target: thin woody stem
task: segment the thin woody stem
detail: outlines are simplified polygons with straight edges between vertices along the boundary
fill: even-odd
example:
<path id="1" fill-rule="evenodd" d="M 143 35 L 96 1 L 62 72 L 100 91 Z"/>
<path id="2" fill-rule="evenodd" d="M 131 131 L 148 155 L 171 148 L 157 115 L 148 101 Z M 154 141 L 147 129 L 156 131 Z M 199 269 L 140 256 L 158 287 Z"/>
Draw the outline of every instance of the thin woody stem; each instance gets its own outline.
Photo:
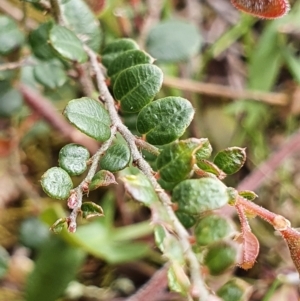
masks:
<path id="1" fill-rule="evenodd" d="M 97 170 L 99 161 L 101 157 L 104 153 L 110 146 L 112 144 L 114 137 L 115 139 L 116 128 L 112 126 L 111 131 L 111 135 L 109 139 L 104 143 L 94 155 L 91 159 L 92 164 L 91 165 L 87 175 L 85 178 L 74 191 L 73 193 L 76 200 L 75 199 L 76 204 L 73 208 L 71 213 L 68 219 L 68 228 L 70 232 L 75 232 L 77 223 L 76 220 L 81 208 L 83 195 L 85 191 L 85 186 L 89 184 L 94 176 Z M 72 193 L 71 196 L 72 198 Z"/>
<path id="2" fill-rule="evenodd" d="M 100 63 L 99 65 L 97 54 L 85 45 L 85 49 L 89 56 L 91 64 L 95 71 L 97 83 L 101 98 L 106 104 L 112 123 L 123 137 L 129 146 L 134 164 L 144 173 L 156 191 L 159 198 L 170 218 L 173 224 L 173 226 L 184 253 L 188 262 L 192 284 L 192 291 L 191 295 L 199 300 L 204 301 L 208 300 L 210 294 L 202 277 L 200 265 L 189 241 L 189 234 L 179 221 L 174 212 L 171 206 L 171 201 L 169 196 L 160 186 L 154 176 L 154 173 L 147 161 L 146 162 L 136 146 L 136 139 L 135 137 L 122 122 L 116 109 L 114 100 L 107 87 Z"/>

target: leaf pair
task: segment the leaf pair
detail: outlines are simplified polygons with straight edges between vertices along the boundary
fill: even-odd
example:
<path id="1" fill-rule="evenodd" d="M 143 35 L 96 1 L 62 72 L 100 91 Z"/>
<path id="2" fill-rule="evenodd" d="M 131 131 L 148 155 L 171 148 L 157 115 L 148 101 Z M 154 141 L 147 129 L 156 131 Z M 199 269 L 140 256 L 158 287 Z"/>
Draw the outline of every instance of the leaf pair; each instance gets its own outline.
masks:
<path id="1" fill-rule="evenodd" d="M 146 53 L 138 49 L 137 45 L 134 41 L 127 39 L 120 39 L 107 45 L 103 52 L 102 57 L 103 64 L 107 67 L 107 72 L 110 77 L 114 95 L 117 101 L 119 101 L 121 109 L 125 112 L 134 113 L 139 112 L 137 120 L 137 129 L 141 134 L 145 134 L 147 141 L 156 145 L 161 145 L 169 143 L 180 137 L 190 123 L 194 114 L 194 110 L 190 102 L 185 99 L 178 97 L 168 97 L 157 100 L 153 102 L 152 101 L 161 88 L 163 76 L 162 72 L 157 66 L 152 65 L 153 59 Z"/>

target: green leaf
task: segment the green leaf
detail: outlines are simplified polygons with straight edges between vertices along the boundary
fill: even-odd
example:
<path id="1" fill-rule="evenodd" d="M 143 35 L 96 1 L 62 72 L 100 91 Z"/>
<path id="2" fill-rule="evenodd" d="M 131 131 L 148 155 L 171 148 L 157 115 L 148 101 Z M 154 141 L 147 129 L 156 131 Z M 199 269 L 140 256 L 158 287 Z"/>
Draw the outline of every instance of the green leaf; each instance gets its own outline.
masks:
<path id="1" fill-rule="evenodd" d="M 35 217 L 30 217 L 22 222 L 20 229 L 19 238 L 22 244 L 28 248 L 37 249 L 42 246 L 49 237 L 49 230 L 47 226 L 37 218 Z M 34 235 L 31 234 L 34 233 Z"/>
<path id="2" fill-rule="evenodd" d="M 121 39 L 118 39 L 108 44 L 104 49 L 102 53 L 102 61 L 103 65 L 107 68 L 110 68 L 110 64 L 121 54 L 126 51 L 136 49 L 134 50 L 138 50 L 139 48 L 138 44 L 133 40 L 125 38 Z"/>
<path id="3" fill-rule="evenodd" d="M 142 237 L 151 233 L 151 227 L 148 226 L 149 221 L 119 228 L 114 228 L 114 196 L 111 192 L 104 195 L 101 203 L 105 213 L 105 218 L 98 218 L 93 220 L 86 224 L 79 226 L 75 233 L 70 233 L 64 228 L 59 236 L 63 238 L 70 244 L 77 246 L 86 252 L 109 263 L 114 264 L 131 261 L 141 258 L 148 255 L 149 257 L 150 249 L 146 243 L 132 241 L 132 239 L 137 239 Z M 50 209 L 49 207 L 43 214 L 43 219 L 50 225 L 55 220 L 66 215 L 61 205 L 55 202 Z"/>
<path id="4" fill-rule="evenodd" d="M 143 64 L 128 68 L 122 71 L 118 76 L 115 81 L 113 89 L 114 94 L 116 99 L 121 102 L 121 107 L 124 112 L 130 112 L 132 113 L 140 111 L 143 107 L 149 103 L 159 91 L 161 87 L 163 78 L 163 74 L 161 70 L 156 66 L 149 64 Z"/>
<path id="5" fill-rule="evenodd" d="M 8 252 L 1 246 L 0 247 L 0 279 L 2 279 L 6 274 L 8 270 L 9 266 L 10 257 Z"/>
<path id="6" fill-rule="evenodd" d="M 96 217 L 104 216 L 104 213 L 102 207 L 98 205 L 93 202 L 84 202 L 81 206 L 82 214 L 83 218 L 87 219 L 98 216 Z"/>
<path id="7" fill-rule="evenodd" d="M 294 80 L 298 83 L 300 83 L 300 63 L 298 57 L 296 57 L 296 55 L 292 53 L 290 49 L 286 47 L 287 48 L 283 47 L 281 50 L 281 52 L 285 61 L 286 65 L 290 72 L 293 76 Z"/>
<path id="8" fill-rule="evenodd" d="M 202 144 L 201 148 L 195 153 L 195 157 L 197 161 L 199 160 L 208 159 L 211 155 L 212 151 L 212 147 L 208 139 L 206 138 L 202 138 L 201 140 L 203 141 Z"/>
<path id="9" fill-rule="evenodd" d="M 191 172 L 193 168 L 194 163 L 194 159 L 193 155 L 201 145 L 201 139 L 192 138 L 184 140 L 167 145 L 162 150 L 157 158 L 156 165 L 160 175 L 161 179 L 167 182 L 178 182 L 188 177 Z"/>
<path id="10" fill-rule="evenodd" d="M 253 200 L 258 197 L 258 195 L 254 192 L 249 190 L 245 190 L 243 191 L 239 191 L 238 194 L 244 198 L 250 201 L 254 201 Z"/>
<path id="11" fill-rule="evenodd" d="M 0 82 L 0 117 L 10 117 L 12 116 L 21 109 L 23 102 L 23 98 L 20 92 L 17 90 L 11 87 L 7 81 L 4 81 Z"/>
<path id="12" fill-rule="evenodd" d="M 33 52 L 36 57 L 43 60 L 48 60 L 53 58 L 57 56 L 54 50 L 50 45 L 49 43 L 49 39 L 50 29 L 52 28 L 53 24 L 52 22 L 48 22 L 41 24 L 38 28 L 32 31 L 29 36 L 29 42 Z"/>
<path id="13" fill-rule="evenodd" d="M 87 161 L 90 157 L 89 151 L 84 147 L 80 145 L 76 144 L 68 144 L 61 149 L 59 155 L 59 166 L 65 170 L 71 175 L 73 176 L 82 174 L 87 168 Z"/>
<path id="14" fill-rule="evenodd" d="M 62 232 L 62 231 L 65 227 L 66 224 L 67 226 L 67 218 L 59 218 L 50 228 L 51 231 L 53 231 L 53 233 L 58 234 Z"/>
<path id="15" fill-rule="evenodd" d="M 67 172 L 61 168 L 57 167 L 53 167 L 46 171 L 43 175 L 41 179 L 41 184 L 44 191 L 47 194 L 51 197 L 56 199 L 63 200 L 68 198 L 70 194 L 70 190 L 73 188 L 73 184 L 71 179 Z"/>
<path id="16" fill-rule="evenodd" d="M 227 174 L 233 174 L 237 172 L 244 164 L 246 160 L 246 153 L 244 148 L 235 147 L 231 147 L 219 152 L 215 157 L 214 160 L 214 164 L 216 165 L 223 171 Z"/>
<path id="17" fill-rule="evenodd" d="M 170 20 L 159 23 L 151 29 L 147 38 L 146 46 L 148 51 L 152 56 L 160 61 L 169 62 L 175 62 L 188 60 L 192 56 L 198 53 L 200 49 L 201 40 L 200 33 L 197 27 L 193 24 L 178 20 Z"/>
<path id="18" fill-rule="evenodd" d="M 118 184 L 116 183 L 114 175 L 109 171 L 105 170 L 101 170 L 97 172 L 92 179 L 91 183 L 89 185 L 89 191 L 95 190 L 96 189 L 102 186 L 107 186 L 111 184 Z"/>
<path id="19" fill-rule="evenodd" d="M 195 228 L 195 234 L 196 241 L 198 245 L 205 246 L 211 244 L 227 237 L 232 234 L 232 227 L 228 220 L 220 216 L 216 215 L 210 215 L 200 219 Z"/>
<path id="20" fill-rule="evenodd" d="M 5 55 L 11 52 L 22 45 L 24 42 L 24 35 L 18 27 L 18 26 L 14 20 L 6 16 L 2 15 L 0 15 L 0 54 Z"/>
<path id="21" fill-rule="evenodd" d="M 211 173 L 217 176 L 218 178 L 222 179 L 227 175 L 221 170 L 213 163 L 207 160 L 197 160 L 196 164 L 202 171 Z"/>
<path id="22" fill-rule="evenodd" d="M 155 101 L 142 109 L 138 116 L 137 123 L 137 128 L 140 133 L 145 134 L 148 142 L 152 144 L 159 145 L 167 144 L 177 139 L 182 136 L 192 120 L 194 115 L 194 109 L 189 101 L 180 97 L 167 97 Z"/>
<path id="23" fill-rule="evenodd" d="M 81 37 L 84 42 L 93 50 L 98 53 L 101 44 L 102 36 L 99 21 L 97 20 L 87 4 L 82 0 L 73 0 L 71 1 L 66 1 L 60 6 L 63 17 L 64 15 L 64 20 L 67 27 L 73 30 L 77 35 Z"/>
<path id="24" fill-rule="evenodd" d="M 206 254 L 204 259 L 204 263 L 208 268 L 210 272 L 211 275 L 218 275 L 224 272 L 231 266 L 235 264 L 236 259 L 237 255 L 237 251 L 235 247 L 230 244 L 226 242 L 221 242 L 209 246 Z"/>
<path id="25" fill-rule="evenodd" d="M 246 294 L 249 287 L 249 284 L 242 280 L 243 279 L 236 278 L 232 278 L 234 279 L 231 279 L 227 282 L 221 287 L 218 290 L 216 294 L 220 297 L 225 301 L 244 301 L 245 299 L 245 294 Z"/>
<path id="26" fill-rule="evenodd" d="M 188 292 L 191 285 L 190 281 L 185 272 L 183 266 L 179 263 L 175 261 L 174 261 L 168 271 L 168 283 L 171 290 L 179 293 L 182 295 L 186 296 Z"/>
<path id="27" fill-rule="evenodd" d="M 185 228 L 190 228 L 196 224 L 197 220 L 194 216 L 184 213 L 185 212 L 176 211 L 175 213 L 177 217 L 182 224 Z"/>
<path id="28" fill-rule="evenodd" d="M 68 78 L 64 69 L 62 65 L 59 61 L 55 60 L 57 61 L 40 62 L 38 65 L 34 66 L 34 76 L 37 81 L 41 84 L 48 88 L 53 89 L 60 87 L 66 82 Z"/>
<path id="29" fill-rule="evenodd" d="M 153 62 L 153 58 L 145 52 L 140 50 L 132 49 L 134 50 L 129 50 L 123 53 L 122 53 L 116 57 L 109 66 L 108 70 L 107 71 L 108 76 L 111 77 L 112 83 L 114 82 L 118 74 L 122 71 L 128 68 L 136 65 L 145 64 L 152 64 Z"/>
<path id="30" fill-rule="evenodd" d="M 265 28 L 256 46 L 255 51 L 253 51 L 248 66 L 249 88 L 258 90 L 267 91 L 271 89 L 275 82 L 280 70 L 283 60 L 280 47 L 279 40 L 278 25 L 274 22 L 270 22 Z"/>
<path id="31" fill-rule="evenodd" d="M 81 131 L 87 135 L 101 142 L 103 142 L 109 139 L 111 134 L 110 127 L 110 120 L 109 116 L 107 112 L 100 102 L 87 97 L 85 97 L 78 99 L 74 99 L 69 102 L 63 113 L 71 123 L 77 127 Z"/>
<path id="32" fill-rule="evenodd" d="M 135 242 L 128 240 L 122 241 L 114 238 L 114 231 L 106 227 L 99 222 L 103 219 L 96 219 L 95 221 L 82 226 L 77 229 L 76 233 L 73 234 L 73 238 L 76 245 L 80 246 L 91 254 L 99 258 L 103 258 L 110 263 L 115 264 L 123 262 L 131 261 L 145 256 L 149 252 L 149 248 L 146 244 L 142 243 Z"/>
<path id="33" fill-rule="evenodd" d="M 54 25 L 50 31 L 50 42 L 53 48 L 63 57 L 67 59 L 81 63 L 85 62 L 88 58 L 86 53 L 81 42 L 73 32 L 65 27 L 58 25 Z"/>
<path id="34" fill-rule="evenodd" d="M 151 206 L 153 203 L 158 202 L 158 198 L 153 187 L 149 181 L 143 174 L 140 173 L 136 175 L 127 175 L 122 177 L 121 179 L 124 183 L 124 186 L 127 193 L 135 200 L 142 203 L 147 206 Z"/>
<path id="35" fill-rule="evenodd" d="M 187 214 L 198 215 L 206 211 L 217 209 L 223 206 L 227 203 L 229 199 L 226 186 L 219 180 L 212 178 L 203 178 L 199 179 L 193 179 L 185 180 L 181 182 L 177 185 L 173 191 L 172 201 L 178 203 L 178 210 L 187 213 Z"/>
<path id="36" fill-rule="evenodd" d="M 104 169 L 112 172 L 116 172 L 123 169 L 129 164 L 130 158 L 130 151 L 127 145 L 128 144 L 118 143 L 108 148 L 104 155 L 100 160 L 100 165 L 101 169 Z"/>
<path id="37" fill-rule="evenodd" d="M 45 243 L 39 253 L 33 272 L 29 275 L 25 290 L 26 301 L 55 301 L 62 295 L 69 282 L 74 279 L 79 268 L 83 262 L 85 255 L 82 251 L 67 244 L 56 237 Z"/>

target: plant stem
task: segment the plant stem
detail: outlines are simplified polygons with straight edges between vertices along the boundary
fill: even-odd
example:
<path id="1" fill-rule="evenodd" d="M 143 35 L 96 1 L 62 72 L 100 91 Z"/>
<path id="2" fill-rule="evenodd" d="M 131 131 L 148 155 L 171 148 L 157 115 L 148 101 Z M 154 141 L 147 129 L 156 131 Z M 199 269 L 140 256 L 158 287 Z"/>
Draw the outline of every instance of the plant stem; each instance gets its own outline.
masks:
<path id="1" fill-rule="evenodd" d="M 123 137 L 127 143 L 131 151 L 133 162 L 146 176 L 156 191 L 159 198 L 173 223 L 173 227 L 177 235 L 179 241 L 188 261 L 192 285 L 191 295 L 199 300 L 204 301 L 208 300 L 210 294 L 201 275 L 201 267 L 189 241 L 189 234 L 179 221 L 176 216 L 171 206 L 171 201 L 169 196 L 160 186 L 154 176 L 154 173 L 149 164 L 144 159 L 138 149 L 135 142 L 136 138 L 135 137 L 122 122 L 116 109 L 114 100 L 107 87 L 105 82 L 105 78 L 98 60 L 97 54 L 85 45 L 85 49 L 89 56 L 91 64 L 95 71 L 97 83 L 101 98 L 105 101 L 112 123 Z"/>
<path id="2" fill-rule="evenodd" d="M 143 140 L 139 138 L 135 138 L 135 142 L 137 146 L 155 155 L 156 156 L 158 156 L 160 153 L 159 149 Z"/>
<path id="3" fill-rule="evenodd" d="M 115 136 L 116 131 L 116 127 L 112 127 L 111 130 L 111 135 L 109 139 L 104 143 L 94 155 L 91 159 L 92 164 L 91 165 L 87 175 L 85 178 L 74 191 L 76 196 L 76 205 L 73 209 L 68 219 L 69 228 L 70 232 L 75 232 L 76 228 L 76 220 L 81 208 L 82 202 L 83 193 L 85 192 L 85 186 L 90 183 L 95 174 L 97 170 L 99 161 L 101 156 L 109 147 L 112 143 Z"/>
<path id="4" fill-rule="evenodd" d="M 57 0 L 50 0 L 51 7 L 52 13 L 53 16 L 57 24 L 61 25 L 62 27 L 64 24 L 63 18 L 62 16 L 60 6 Z"/>
<path id="5" fill-rule="evenodd" d="M 11 70 L 17 69 L 24 66 L 32 66 L 36 64 L 28 57 L 25 58 L 19 61 L 15 62 L 0 64 L 0 71 Z"/>

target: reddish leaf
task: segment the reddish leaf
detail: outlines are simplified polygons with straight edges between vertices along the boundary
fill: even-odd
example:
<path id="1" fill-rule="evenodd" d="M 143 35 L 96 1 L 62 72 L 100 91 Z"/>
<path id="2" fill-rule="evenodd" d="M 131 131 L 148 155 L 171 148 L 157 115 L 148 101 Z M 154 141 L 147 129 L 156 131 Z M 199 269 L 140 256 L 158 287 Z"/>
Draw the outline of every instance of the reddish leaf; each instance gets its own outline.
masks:
<path id="1" fill-rule="evenodd" d="M 259 244 L 258 240 L 255 235 L 251 232 L 249 231 L 245 231 L 244 233 L 240 235 L 237 239 L 238 243 L 241 239 L 243 246 L 242 253 L 242 257 L 238 265 L 242 268 L 246 270 L 252 268 L 255 263 L 257 257 L 259 252 Z"/>
<path id="2" fill-rule="evenodd" d="M 255 263 L 257 257 L 259 252 L 259 244 L 258 240 L 255 235 L 251 232 L 251 229 L 248 223 L 247 217 L 246 217 L 243 206 L 239 205 L 235 205 L 241 224 L 241 228 L 242 232 L 237 239 L 237 243 L 238 242 L 242 243 L 242 257 L 238 265 L 242 268 L 246 270 L 252 268 Z"/>
<path id="3" fill-rule="evenodd" d="M 300 273 L 300 233 L 294 229 L 292 228 L 288 228 L 285 230 L 280 231 L 281 234 L 285 240 L 289 248 L 292 259 L 298 272 Z"/>

